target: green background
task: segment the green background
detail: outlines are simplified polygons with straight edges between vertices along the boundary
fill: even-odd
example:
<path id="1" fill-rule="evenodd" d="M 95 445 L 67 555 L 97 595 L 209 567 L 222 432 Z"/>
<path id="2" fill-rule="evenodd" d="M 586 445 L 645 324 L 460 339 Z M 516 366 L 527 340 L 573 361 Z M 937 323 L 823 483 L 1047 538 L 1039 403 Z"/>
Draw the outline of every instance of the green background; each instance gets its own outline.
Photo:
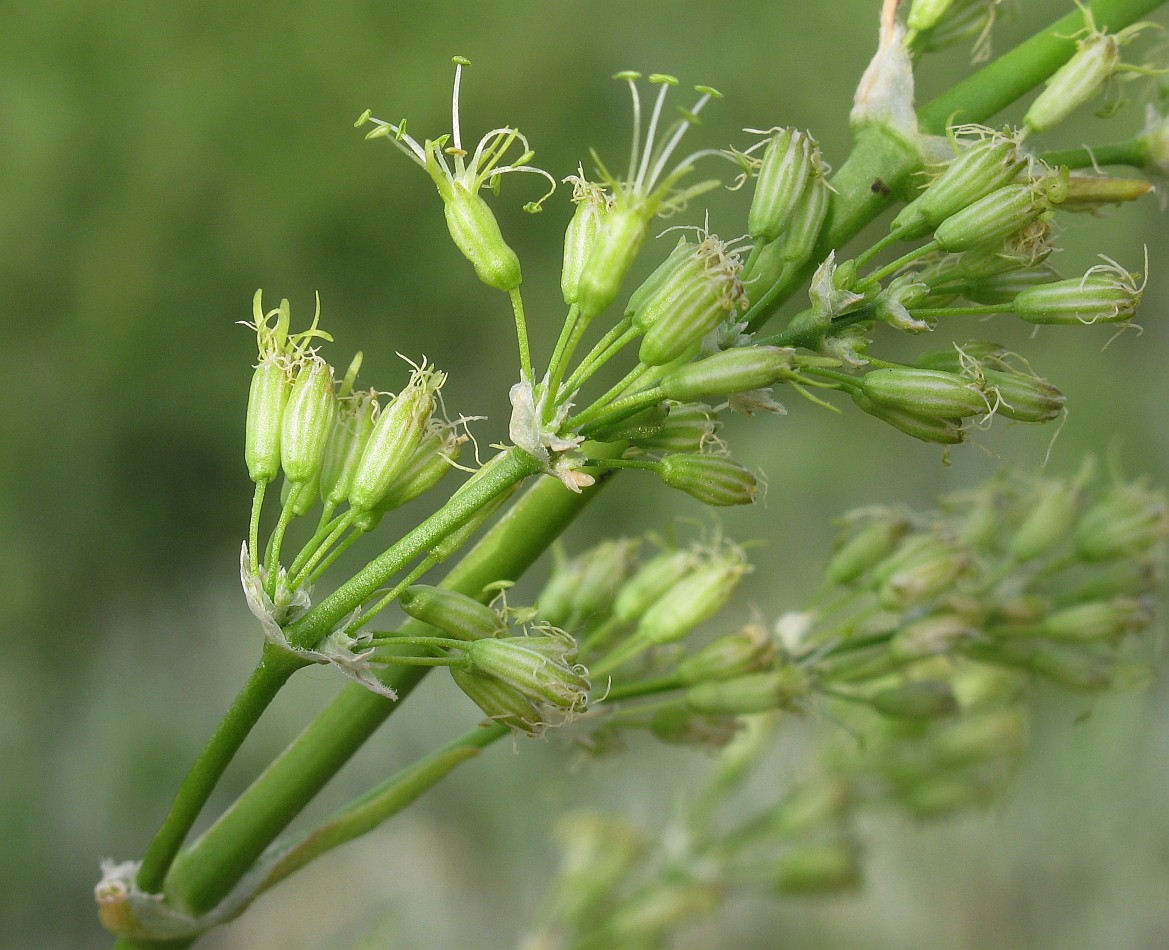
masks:
<path id="1" fill-rule="evenodd" d="M 238 557 L 251 491 L 241 455 L 243 412 L 255 343 L 243 327 L 255 288 L 291 299 L 295 323 L 308 318 L 319 291 L 336 366 L 365 350 L 364 384 L 395 391 L 406 377 L 397 353 L 426 356 L 451 374 L 445 393 L 451 411 L 489 416 L 476 430 L 485 444 L 506 437 L 507 389 L 517 376 L 507 301 L 482 287 L 447 239 L 434 189 L 422 173 L 383 143 L 364 143 L 351 122 L 365 108 L 431 136 L 449 128 L 449 56 L 472 59 L 463 90 L 464 136 L 511 122 L 530 135 L 540 165 L 562 178 L 594 147 L 620 168 L 628 149 L 628 97 L 608 76 L 622 68 L 668 71 L 726 94 L 704 113 L 703 144 L 744 143 L 743 127 L 809 127 L 837 166 L 847 152 L 850 93 L 875 45 L 877 3 L 524 0 L 490 3 L 41 2 L 0 4 L 0 325 L 5 329 L 0 451 L 0 589 L 5 619 L 0 674 L 0 944 L 27 949 L 105 946 L 90 900 L 98 858 L 140 855 L 186 766 L 243 679 L 260 641 L 238 591 Z M 878 814 L 867 825 L 869 885 L 860 897 L 733 905 L 721 919 L 731 937 L 700 929 L 688 947 L 1149 948 L 1169 945 L 1169 690 L 1163 681 L 1141 694 L 1102 698 L 1039 696 L 1036 746 L 1009 798 L 988 814 L 936 827 Z M 583 764 L 558 739 L 496 748 L 387 827 L 323 860 L 262 900 L 240 923 L 204 941 L 209 950 L 352 947 L 512 946 L 555 861 L 547 829 L 561 807 L 597 803 L 631 807 L 635 821 L 657 828 L 684 786 L 706 768 L 702 754 L 637 745 L 627 760 Z M 726 433 L 738 459 L 766 471 L 770 488 L 761 506 L 720 519 L 733 538 L 764 541 L 732 622 L 797 606 L 829 548 L 832 516 L 863 503 L 904 501 L 922 507 L 1007 465 L 1033 470 L 1046 458 L 1053 430 L 997 425 L 943 462 L 941 454 L 852 411 L 838 417 L 784 393 L 791 416 L 736 421 Z M 1072 472 L 1087 451 L 1165 483 L 1169 468 L 1163 413 L 1169 391 L 1169 232 L 1154 199 L 1135 208 L 1067 222 L 1060 270 L 1079 274 L 1102 251 L 1137 270 L 1147 243 L 1152 274 L 1136 333 L 1047 329 L 1035 336 L 1006 322 L 956 332 L 990 336 L 1018 349 L 1069 394 L 1070 415 L 1051 452 L 1050 471 Z M 522 259 L 534 348 L 545 357 L 561 321 L 557 271 L 568 207 L 563 191 L 534 219 L 518 210 L 539 186 L 509 177 L 496 204 L 503 229 Z M 325 794 L 324 810 L 475 721 L 472 708 L 436 676 Z M 574 550 L 608 533 L 662 529 L 678 514 L 712 528 L 708 512 L 635 473 L 606 494 L 566 539 Z M 213 805 L 223 806 L 337 688 L 328 670 L 301 673 L 241 755 Z M 1060 147 L 1124 136 L 1141 127 L 1141 108 L 1133 102 L 1107 127 L 1086 113 L 1052 139 Z M 925 60 L 918 89 L 925 100 L 967 69 L 963 50 Z M 997 39 L 1000 49 L 1071 6 L 1035 1 Z M 728 236 L 741 226 L 745 194 L 712 196 L 710 226 Z"/>

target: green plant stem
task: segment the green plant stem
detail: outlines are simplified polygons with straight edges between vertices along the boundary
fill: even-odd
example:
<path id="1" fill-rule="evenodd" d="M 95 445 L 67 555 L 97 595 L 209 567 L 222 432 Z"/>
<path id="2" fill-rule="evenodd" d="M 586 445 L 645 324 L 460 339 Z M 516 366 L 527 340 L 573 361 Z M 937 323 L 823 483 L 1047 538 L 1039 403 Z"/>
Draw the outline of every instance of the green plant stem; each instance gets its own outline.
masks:
<path id="1" fill-rule="evenodd" d="M 573 393 L 617 352 L 638 335 L 640 331 L 633 328 L 629 317 L 624 317 L 602 337 L 572 373 L 562 389 L 565 399 Z"/>
<path id="2" fill-rule="evenodd" d="M 1093 147 L 1085 147 L 1048 152 L 1041 156 L 1044 161 L 1053 166 L 1064 166 L 1074 169 L 1121 165 L 1142 168 L 1148 163 L 1150 155 L 1149 142 L 1143 138 L 1134 138 L 1126 141 Z"/>
<path id="3" fill-rule="evenodd" d="M 263 712 L 287 680 L 304 662 L 265 643 L 260 661 L 206 746 L 187 774 L 158 833 L 148 848 L 137 876 L 138 886 L 148 893 L 158 892 L 182 844 L 222 774 Z"/>
<path id="4" fill-rule="evenodd" d="M 510 732 L 507 727 L 494 723 L 486 726 L 477 725 L 462 736 L 403 770 L 365 795 L 346 806 L 287 849 L 273 864 L 257 890 L 258 895 L 326 852 L 374 829 L 410 804 L 460 765 L 477 757 L 482 750 Z M 280 850 L 279 841 L 272 850 Z"/>
<path id="5" fill-rule="evenodd" d="M 359 686 L 347 686 L 199 839 L 178 856 L 166 881 L 167 899 L 191 912 L 204 913 L 215 905 L 230 891 L 270 843 L 339 770 L 396 707 L 394 703 Z M 518 578 L 567 527 L 611 476 L 601 473 L 595 486 L 578 496 L 554 479 L 544 477 L 534 484 L 443 580 L 442 586 L 479 598 L 487 585 L 500 580 Z M 384 682 L 396 688 L 400 702 L 427 673 L 423 668 L 394 667 L 383 675 Z M 423 635 L 431 628 L 414 620 L 403 628 L 404 633 Z"/>
<path id="6" fill-rule="evenodd" d="M 249 522 L 249 550 L 250 570 L 253 575 L 258 575 L 259 565 L 259 554 L 258 545 L 259 525 L 261 513 L 267 485 L 266 481 L 256 482 Z"/>
<path id="7" fill-rule="evenodd" d="M 206 910 L 227 893 L 260 853 L 356 751 L 395 707 L 387 700 L 357 686 L 347 687 L 202 837 L 176 859 L 167 880 L 168 898 L 185 907 Z M 476 597 L 489 582 L 519 576 L 597 494 L 597 488 L 576 496 L 556 482 L 542 478 L 451 572 L 444 585 Z M 918 115 L 924 131 L 938 135 L 952 117 L 965 122 L 985 121 L 1052 75 L 1076 50 L 1071 36 L 1084 22 L 1078 10 L 982 69 L 921 109 Z M 870 187 L 878 177 L 895 194 L 904 194 L 910 176 L 920 165 L 920 157 L 901 141 L 873 132 L 861 134 L 852 154 L 832 179 L 835 193 L 817 250 L 840 248 L 888 205 L 893 198 Z M 1090 6 L 1097 21 L 1115 32 L 1153 12 L 1164 0 L 1098 0 Z M 824 255 L 817 255 L 784 279 L 769 310 L 755 315 L 752 329 L 757 328 L 800 286 Z M 397 669 L 392 678 L 401 698 L 421 679 L 421 671 Z M 318 615 L 314 632 L 328 631 L 327 617 L 343 617 L 345 598 L 334 597 L 329 611 Z"/>
<path id="8" fill-rule="evenodd" d="M 532 381 L 533 375 L 528 334 L 526 324 L 526 319 L 521 295 L 518 287 L 509 292 L 515 318 L 522 377 L 527 380 Z"/>

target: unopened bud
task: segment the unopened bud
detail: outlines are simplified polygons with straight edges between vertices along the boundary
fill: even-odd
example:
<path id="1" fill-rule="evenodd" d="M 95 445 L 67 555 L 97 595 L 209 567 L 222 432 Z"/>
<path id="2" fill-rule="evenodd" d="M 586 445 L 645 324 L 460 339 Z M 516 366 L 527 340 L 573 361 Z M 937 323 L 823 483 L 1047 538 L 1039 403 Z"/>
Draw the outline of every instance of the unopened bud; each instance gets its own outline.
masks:
<path id="1" fill-rule="evenodd" d="M 743 628 L 740 632 L 719 638 L 692 655 L 679 662 L 675 669 L 675 676 L 682 685 L 692 685 L 709 680 L 726 679 L 764 669 L 772 663 L 777 653 L 776 645 L 765 628 L 756 623 Z"/>
<path id="2" fill-rule="evenodd" d="M 301 367 L 294 382 L 283 413 L 280 445 L 282 466 L 287 477 L 292 483 L 302 484 L 311 481 L 319 472 L 335 413 L 332 368 L 318 358 L 309 358 Z"/>
<path id="3" fill-rule="evenodd" d="M 741 555 L 731 549 L 714 555 L 710 560 L 679 578 L 642 614 L 638 624 L 637 636 L 652 644 L 659 645 L 678 641 L 703 622 L 711 617 L 728 602 L 748 568 Z"/>
<path id="4" fill-rule="evenodd" d="M 624 206 L 615 208 L 606 215 L 597 232 L 577 283 L 577 302 L 584 317 L 591 317 L 601 312 L 616 299 L 623 281 L 637 255 L 648 231 L 649 219 L 636 207 Z"/>
<path id="5" fill-rule="evenodd" d="M 950 685 L 946 682 L 934 680 L 919 680 L 902 685 L 883 689 L 868 699 L 875 710 L 883 715 L 894 718 L 915 720 L 934 719 L 954 715 L 959 709 L 957 700 Z"/>
<path id="6" fill-rule="evenodd" d="M 1010 308 L 1020 319 L 1033 324 L 1046 325 L 1067 325 L 1126 322 L 1134 315 L 1141 298 L 1141 289 L 1131 274 L 1116 266 L 1103 267 L 1087 272 L 1084 277 L 1050 282 L 1026 289 L 1016 296 Z"/>
<path id="7" fill-rule="evenodd" d="M 720 749 L 729 743 L 739 731 L 740 723 L 736 717 L 728 715 L 705 715 L 677 706 L 668 706 L 657 711 L 650 720 L 649 728 L 654 737 L 665 743 L 710 749 Z"/>
<path id="8" fill-rule="evenodd" d="M 409 616 L 435 627 L 451 637 L 466 640 L 494 637 L 506 629 L 506 624 L 495 610 L 475 599 L 454 590 L 428 585 L 413 585 L 401 593 L 398 603 Z"/>
<path id="9" fill-rule="evenodd" d="M 943 250 L 954 253 L 964 251 L 977 246 L 1000 241 L 1019 231 L 1051 209 L 1052 202 L 1060 197 L 1060 182 L 1056 176 L 1048 176 L 1027 184 L 1008 185 L 994 191 L 947 218 L 936 227 L 933 238 Z"/>
<path id="10" fill-rule="evenodd" d="M 790 706 L 809 694 L 811 687 L 807 673 L 799 667 L 785 666 L 773 671 L 749 674 L 727 680 L 708 681 L 690 687 L 685 694 L 688 705 L 697 711 L 712 714 L 748 715 Z"/>
<path id="11" fill-rule="evenodd" d="M 775 868 L 775 887 L 781 894 L 823 894 L 855 889 L 861 885 L 861 867 L 857 846 L 851 840 L 839 840 L 797 846 L 783 852 L 778 859 Z"/>
<path id="12" fill-rule="evenodd" d="M 576 654 L 576 644 L 566 635 L 532 635 L 519 637 L 476 639 L 470 643 L 466 653 L 467 660 L 476 672 L 499 680 L 535 703 L 538 707 L 545 706 L 564 714 L 582 713 L 587 707 L 590 685 L 585 667 L 572 664 Z"/>
<path id="13" fill-rule="evenodd" d="M 520 733 L 533 737 L 543 735 L 548 725 L 534 703 L 514 688 L 494 677 L 452 666 L 450 670 L 452 678 L 462 691 L 492 720 Z"/>
<path id="14" fill-rule="evenodd" d="M 561 284 L 564 301 L 570 306 L 578 302 L 580 277 L 593 246 L 602 221 L 609 211 L 609 204 L 601 186 L 585 181 L 582 175 L 573 177 L 574 187 L 573 199 L 577 206 L 565 233 Z"/>
<path id="15" fill-rule="evenodd" d="M 796 204 L 802 196 L 813 173 L 812 151 L 817 147 L 807 134 L 793 129 L 784 129 L 775 133 L 769 141 L 760 165 L 748 217 L 748 232 L 753 240 L 763 243 L 774 241 L 781 233 Z"/>
<path id="16" fill-rule="evenodd" d="M 1048 130 L 1061 122 L 1081 105 L 1096 97 L 1120 65 L 1120 37 L 1093 30 L 1088 36 L 1078 41 L 1078 48 L 1071 58 L 1046 80 L 1046 87 L 1033 102 L 1024 117 L 1023 126 L 1030 134 Z"/>
<path id="17" fill-rule="evenodd" d="M 347 499 L 353 475 L 373 428 L 378 405 L 371 393 L 363 392 L 341 401 L 340 410 L 329 438 L 322 464 L 319 489 L 322 500 L 329 505 L 337 506 Z"/>
<path id="18" fill-rule="evenodd" d="M 655 470 L 666 485 L 683 491 L 705 504 L 720 506 L 750 504 L 755 501 L 759 490 L 755 475 L 739 464 L 724 456 L 705 454 L 679 454 L 666 456 L 656 464 Z"/>
<path id="19" fill-rule="evenodd" d="M 841 542 L 825 569 L 825 576 L 831 582 L 838 585 L 845 585 L 854 581 L 886 558 L 909 529 L 910 524 L 904 516 L 888 510 L 882 510 L 871 517 L 863 527 L 855 530 Z"/>
<path id="20" fill-rule="evenodd" d="M 793 370 L 793 349 L 770 346 L 749 346 L 725 350 L 700 360 L 685 365 L 667 374 L 659 383 L 666 398 L 687 402 L 711 396 L 742 392 L 767 387 L 791 377 Z"/>
<path id="21" fill-rule="evenodd" d="M 696 553 L 689 549 L 664 551 L 647 561 L 620 587 L 612 608 L 613 617 L 624 623 L 633 623 L 639 620 L 646 611 L 697 565 Z"/>
<path id="22" fill-rule="evenodd" d="M 290 389 L 287 373 L 277 358 L 262 359 L 256 368 L 251 381 L 245 431 L 245 459 L 251 480 L 257 483 L 270 483 L 279 471 L 281 458 L 280 444 L 283 413 Z"/>
<path id="23" fill-rule="evenodd" d="M 985 369 L 982 373 L 984 390 L 995 400 L 995 413 L 1011 419 L 1029 423 L 1042 423 L 1056 419 L 1063 410 L 1065 396 L 1059 389 L 1047 381 L 1031 374 L 1017 372 Z"/>
<path id="24" fill-rule="evenodd" d="M 881 404 L 860 393 L 854 393 L 853 398 L 859 408 L 868 414 L 919 440 L 946 445 L 959 444 L 965 439 L 965 433 L 960 417 L 944 418 L 930 418 Z"/>
<path id="25" fill-rule="evenodd" d="M 1116 598 L 1111 600 L 1084 603 L 1062 609 L 1046 618 L 1041 625 L 1043 634 L 1057 640 L 1081 641 L 1092 640 L 1111 640 L 1141 628 L 1149 622 L 1150 616 L 1146 603 L 1130 598 Z"/>
<path id="26" fill-rule="evenodd" d="M 1009 556 L 1018 563 L 1044 556 L 1061 543 L 1069 536 L 1080 515 L 1082 504 L 1080 487 L 1073 483 L 1052 481 L 1044 483 L 1038 488 L 1037 497 L 1030 500 L 1028 513 L 1012 538 L 1008 548 Z"/>
<path id="27" fill-rule="evenodd" d="M 944 613 L 926 617 L 911 623 L 899 630 L 890 643 L 890 653 L 900 660 L 912 660 L 951 653 L 959 646 L 977 638 L 979 631 L 966 617 L 952 613 Z"/>
<path id="28" fill-rule="evenodd" d="M 721 425 L 710 406 L 703 404 L 671 403 L 665 422 L 659 431 L 650 437 L 638 439 L 636 445 L 646 453 L 657 455 L 700 453 L 712 444 L 717 444 L 716 435 Z"/>
<path id="29" fill-rule="evenodd" d="M 1169 537 L 1169 509 L 1162 494 L 1150 490 L 1138 483 L 1116 485 L 1087 510 L 1076 529 L 1075 542 L 1077 553 L 1086 561 L 1100 561 L 1115 557 L 1143 554 Z"/>
<path id="30" fill-rule="evenodd" d="M 873 401 L 888 407 L 928 418 L 958 418 L 988 411 L 987 398 L 970 379 L 951 373 L 907 367 L 899 367 L 874 370 L 865 374 L 861 381 L 863 394 Z"/>

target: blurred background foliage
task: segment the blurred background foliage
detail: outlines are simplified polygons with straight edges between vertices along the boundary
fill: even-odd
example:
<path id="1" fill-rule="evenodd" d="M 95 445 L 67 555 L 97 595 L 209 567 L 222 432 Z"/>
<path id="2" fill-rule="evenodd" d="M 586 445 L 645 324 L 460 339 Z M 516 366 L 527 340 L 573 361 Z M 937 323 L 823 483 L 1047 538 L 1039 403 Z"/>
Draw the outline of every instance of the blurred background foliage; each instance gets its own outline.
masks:
<path id="1" fill-rule="evenodd" d="M 507 301 L 485 290 L 449 243 L 431 183 L 385 144 L 365 144 L 351 122 L 365 108 L 428 135 L 449 127 L 449 56 L 462 53 L 476 64 L 464 81 L 464 135 L 508 122 L 530 134 L 540 164 L 562 178 L 594 147 L 621 166 L 629 144 L 626 90 L 606 78 L 619 69 L 665 70 L 719 88 L 727 98 L 704 113 L 706 144 L 743 143 L 742 127 L 809 127 L 836 165 L 847 155 L 850 93 L 875 45 L 877 2 L 533 0 L 486 3 L 171 2 L 0 2 L 0 258 L 6 362 L 0 452 L 0 566 L 6 629 L 0 689 L 0 943 L 27 949 L 105 946 L 90 900 L 98 857 L 141 854 L 184 770 L 243 679 L 259 642 L 238 590 L 237 558 L 251 492 L 241 457 L 243 412 L 254 349 L 246 320 L 254 288 L 291 299 L 295 323 L 308 318 L 318 291 L 336 365 L 365 350 L 364 384 L 396 391 L 406 374 L 396 354 L 425 355 L 452 374 L 445 394 L 451 411 L 490 416 L 477 430 L 487 442 L 503 439 L 515 359 Z M 859 897 L 735 906 L 725 936 L 701 930 L 688 946 L 900 948 L 1151 948 L 1169 945 L 1169 686 L 1163 680 L 1140 695 L 1040 699 L 1036 747 L 1007 800 L 987 815 L 933 827 L 876 815 L 868 829 L 869 885 Z M 633 820 L 657 828 L 704 761 L 702 754 L 640 746 L 625 761 L 583 764 L 558 740 L 497 747 L 387 827 L 322 861 L 258 903 L 241 922 L 205 940 L 208 949 L 512 946 L 555 861 L 547 829 L 560 808 L 592 803 L 632 809 Z M 904 501 L 920 507 L 1010 465 L 1027 470 L 1044 463 L 1052 432 L 999 424 L 951 459 L 852 411 L 837 417 L 791 396 L 788 418 L 743 420 L 728 432 L 737 457 L 766 471 L 771 488 L 760 508 L 721 519 L 732 538 L 765 541 L 734 621 L 799 605 L 830 545 L 832 516 L 858 504 Z M 966 330 L 1019 348 L 1069 395 L 1070 417 L 1051 451 L 1050 472 L 1071 473 L 1088 451 L 1166 483 L 1169 466 L 1163 411 L 1169 391 L 1169 232 L 1155 199 L 1104 217 L 1070 221 L 1059 266 L 1070 276 L 1103 252 L 1138 270 L 1146 243 L 1152 275 L 1136 333 L 1047 329 L 1035 337 L 1005 322 Z M 508 179 L 496 208 L 525 266 L 525 293 L 537 352 L 547 353 L 561 318 L 557 269 L 568 204 L 563 191 L 534 219 L 518 210 L 536 184 Z M 435 676 L 326 793 L 325 810 L 475 720 L 470 706 Z M 711 528 L 704 510 L 632 474 L 603 496 L 566 538 L 574 550 L 608 533 L 665 530 L 678 513 Z M 338 687 L 326 670 L 301 673 L 239 757 L 214 805 L 222 807 Z M 1087 115 L 1058 134 L 1057 146 L 1122 138 L 1141 126 L 1140 106 L 1132 103 L 1107 125 Z M 918 93 L 925 100 L 967 70 L 963 50 L 924 61 Z M 1035 1 L 998 35 L 1000 50 L 1071 6 Z M 710 200 L 711 228 L 729 234 L 740 228 L 746 195 L 718 194 Z"/>

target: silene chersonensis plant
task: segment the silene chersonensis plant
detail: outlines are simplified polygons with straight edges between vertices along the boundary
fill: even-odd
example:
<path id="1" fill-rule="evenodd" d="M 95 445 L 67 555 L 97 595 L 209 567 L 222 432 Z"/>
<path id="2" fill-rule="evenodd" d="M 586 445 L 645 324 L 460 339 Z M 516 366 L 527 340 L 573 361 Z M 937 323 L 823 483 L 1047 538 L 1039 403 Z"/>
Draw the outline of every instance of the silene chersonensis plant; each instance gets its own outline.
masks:
<path id="1" fill-rule="evenodd" d="M 1093 692 L 1143 681 L 1169 509 L 1154 486 L 1102 474 L 1090 459 L 1067 477 L 1008 474 L 919 511 L 873 505 L 844 516 L 819 589 L 800 604 L 769 605 L 737 629 L 718 619 L 751 568 L 748 549 L 712 529 L 695 542 L 615 537 L 573 555 L 559 548 L 551 574 L 531 603 L 518 603 L 512 586 L 607 482 L 651 477 L 678 491 L 680 510 L 754 503 L 765 478 L 736 461 L 720 433 L 726 413 L 777 414 L 785 387 L 816 411 L 858 411 L 944 453 L 992 423 L 1061 423 L 1066 399 L 1036 368 L 1042 352 L 1015 353 L 993 341 L 996 323 L 1016 319 L 1104 340 L 1132 325 L 1145 285 L 1145 263 L 1101 258 L 1083 274 L 1060 274 L 1052 261 L 1064 216 L 1141 199 L 1169 167 L 1169 125 L 1155 102 L 1138 137 L 1065 151 L 1046 151 L 1041 136 L 1123 76 L 1160 70 L 1120 60 L 1159 0 L 1107 0 L 1071 7 L 1051 26 L 925 105 L 914 100 L 914 73 L 929 53 L 966 40 L 984 60 L 1000 0 L 887 0 L 880 12 L 879 48 L 862 78 L 849 116 L 855 146 L 833 173 L 813 135 L 767 115 L 737 144 L 703 142 L 698 118 L 720 95 L 663 74 L 618 73 L 631 92 L 633 133 L 628 162 L 590 152 L 575 170 L 540 170 L 525 134 L 501 125 L 470 144 L 458 102 L 469 62 L 456 57 L 451 127 L 431 138 L 365 112 L 356 124 L 431 178 L 453 243 L 488 290 L 508 295 L 517 342 L 518 363 L 497 381 L 513 407 L 505 441 L 485 452 L 473 433 L 477 419 L 445 404 L 443 371 L 423 359 L 404 365 L 393 392 L 359 385 L 360 353 L 340 373 L 329 363 L 320 300 L 310 322 L 256 293 L 249 323 L 258 349 L 245 420 L 244 460 L 255 491 L 238 565 L 245 599 L 259 626 L 260 660 L 188 774 L 141 860 L 105 863 L 95 896 L 118 948 L 186 948 L 312 859 L 377 827 L 491 743 L 551 736 L 594 754 L 619 754 L 633 733 L 708 750 L 712 764 L 705 787 L 687 789 L 667 847 L 614 814 L 567 813 L 555 830 L 564 860 L 537 914 L 515 938 L 529 950 L 660 947 L 740 893 L 818 894 L 858 887 L 864 873 L 857 816 L 880 804 L 921 816 L 952 815 L 993 800 L 1028 744 L 1027 693 L 1037 681 Z M 482 711 L 463 736 L 387 773 L 385 781 L 305 833 L 285 834 L 290 822 L 426 675 L 446 677 Z M 567 315 L 550 354 L 530 347 L 520 260 L 497 221 L 490 200 L 512 172 L 543 180 L 527 210 L 561 213 L 556 187 L 571 186 L 560 284 Z M 309 665 L 332 666 L 353 681 L 196 840 L 189 835 L 229 762 L 288 678 Z M 738 795 L 779 734 L 797 718 L 818 729 L 821 756 L 763 803 Z M 429 492 L 447 499 L 350 577 L 337 576 L 338 557 L 394 510 Z M 743 221 L 715 235 L 697 199 L 725 185 L 742 197 Z M 878 355 L 899 333 L 943 338 L 905 363 Z M 991 125 L 997 112 L 1040 88 L 1018 129 Z M 896 204 L 872 246 L 849 249 L 859 231 Z M 386 173 L 412 188 L 406 169 Z"/>

